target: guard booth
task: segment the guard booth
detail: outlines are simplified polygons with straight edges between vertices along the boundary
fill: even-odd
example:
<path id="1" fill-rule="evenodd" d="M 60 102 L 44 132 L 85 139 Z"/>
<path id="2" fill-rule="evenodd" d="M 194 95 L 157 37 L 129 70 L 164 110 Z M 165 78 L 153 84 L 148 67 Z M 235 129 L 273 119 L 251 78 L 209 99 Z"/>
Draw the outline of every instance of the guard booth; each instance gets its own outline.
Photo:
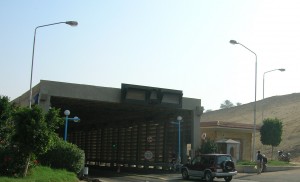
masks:
<path id="1" fill-rule="evenodd" d="M 240 143 L 241 142 L 230 139 L 221 139 L 216 141 L 220 153 L 226 153 L 231 155 L 234 162 L 240 160 L 240 155 L 239 157 L 240 151 Z"/>
<path id="2" fill-rule="evenodd" d="M 183 91 L 127 84 L 122 84 L 121 89 L 57 82 L 41 80 L 41 82 L 33 88 L 34 98 L 36 98 L 34 104 L 40 105 L 45 111 L 51 107 L 60 108 L 62 117 L 64 110 L 71 110 L 71 117 L 77 116 L 81 119 L 79 123 L 69 122 L 67 135 L 68 141 L 75 144 L 85 151 L 86 161 L 89 165 L 102 166 L 118 166 L 138 168 L 152 168 L 163 169 L 168 168 L 174 154 L 178 155 L 179 149 L 181 150 L 180 156 L 184 164 L 189 154 L 193 155 L 195 149 L 199 148 L 200 142 L 200 117 L 202 112 L 200 99 L 183 98 Z M 24 105 L 28 104 L 29 91 L 13 101 L 20 105 Z M 178 116 L 183 117 L 180 130 L 177 125 L 173 124 Z M 64 126 L 58 132 L 62 137 L 64 134 Z M 180 147 L 178 137 L 180 135 Z"/>

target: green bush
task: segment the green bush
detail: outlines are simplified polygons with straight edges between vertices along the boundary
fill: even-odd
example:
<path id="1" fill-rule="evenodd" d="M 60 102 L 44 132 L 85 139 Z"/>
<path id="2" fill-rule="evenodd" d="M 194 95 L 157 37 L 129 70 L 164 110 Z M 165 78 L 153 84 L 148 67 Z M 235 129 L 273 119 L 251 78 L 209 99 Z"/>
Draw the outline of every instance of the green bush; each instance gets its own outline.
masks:
<path id="1" fill-rule="evenodd" d="M 209 138 L 207 139 L 206 140 L 202 142 L 201 147 L 199 150 L 200 153 L 203 154 L 216 153 L 218 149 L 217 144 L 212 140 L 210 140 Z"/>
<path id="2" fill-rule="evenodd" d="M 52 168 L 61 169 L 65 169 L 72 172 L 79 173 L 82 168 L 83 168 L 84 164 L 85 156 L 84 151 L 80 149 L 75 145 L 67 142 L 61 139 L 57 139 L 57 140 L 53 146 L 44 154 L 39 157 L 39 160 L 42 165 L 44 165 L 48 166 Z"/>
<path id="3" fill-rule="evenodd" d="M 270 166 L 292 166 L 294 165 L 289 163 L 289 162 L 274 160 L 268 160 L 267 165 Z M 237 165 L 242 165 L 240 166 L 247 165 L 251 165 L 255 166 L 256 164 L 256 162 L 243 160 L 239 160 L 237 163 Z"/>
<path id="4" fill-rule="evenodd" d="M 237 165 L 251 165 L 255 166 L 256 164 L 256 162 L 252 161 L 243 160 L 239 160 L 238 162 L 237 160 Z"/>
<path id="5" fill-rule="evenodd" d="M 13 176 L 17 177 L 21 175 L 24 167 L 24 163 L 26 159 L 19 151 L 20 150 L 16 147 L 12 147 L 8 146 L 9 147 L 1 148 L 0 151 L 0 176 Z"/>

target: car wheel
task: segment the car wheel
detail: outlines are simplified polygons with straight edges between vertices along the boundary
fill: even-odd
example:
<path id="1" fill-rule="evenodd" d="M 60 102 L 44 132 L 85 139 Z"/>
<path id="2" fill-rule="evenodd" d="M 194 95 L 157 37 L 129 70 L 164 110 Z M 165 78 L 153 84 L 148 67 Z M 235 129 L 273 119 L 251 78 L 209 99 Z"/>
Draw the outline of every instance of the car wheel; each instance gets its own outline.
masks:
<path id="1" fill-rule="evenodd" d="M 224 164 L 224 168 L 222 169 L 226 172 L 235 170 L 234 169 L 234 163 L 231 161 L 225 161 Z"/>
<path id="2" fill-rule="evenodd" d="M 182 171 L 182 178 L 185 179 L 189 179 L 188 171 L 185 169 L 183 170 Z"/>
<path id="3" fill-rule="evenodd" d="M 224 179 L 226 182 L 230 182 L 232 180 L 232 176 L 226 176 L 228 177 L 224 177 Z"/>
<path id="4" fill-rule="evenodd" d="M 205 175 L 205 180 L 208 182 L 213 182 L 213 177 L 211 172 L 206 172 Z"/>

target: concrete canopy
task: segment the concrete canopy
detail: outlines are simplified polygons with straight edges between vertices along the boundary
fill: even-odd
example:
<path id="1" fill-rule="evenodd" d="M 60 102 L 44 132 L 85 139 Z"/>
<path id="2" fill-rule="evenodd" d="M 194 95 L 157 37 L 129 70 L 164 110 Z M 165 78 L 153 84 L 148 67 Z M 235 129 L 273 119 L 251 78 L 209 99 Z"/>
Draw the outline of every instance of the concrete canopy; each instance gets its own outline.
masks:
<path id="1" fill-rule="evenodd" d="M 171 124 L 179 115 L 183 117 L 181 136 L 182 143 L 181 146 L 183 153 L 182 159 L 186 159 L 186 145 L 191 144 L 193 149 L 197 149 L 200 144 L 200 117 L 202 113 L 200 99 L 186 98 L 182 97 L 182 91 L 135 85 L 122 84 L 122 89 L 67 83 L 41 80 L 41 82 L 33 88 L 33 95 L 35 99 L 33 103 L 37 104 L 46 111 L 51 107 L 60 108 L 63 117 L 64 110 L 70 110 L 72 114 L 68 117 L 78 116 L 81 119 L 79 123 L 69 122 L 68 137 L 69 141 L 76 144 L 85 151 L 87 160 L 100 163 L 105 162 L 131 163 L 135 161 L 137 163 L 168 163 L 172 154 L 177 151 L 178 137 L 178 130 L 176 125 Z M 27 92 L 13 101 L 22 106 L 28 105 L 29 92 Z M 144 151 L 152 151 L 154 156 L 152 160 L 148 161 L 143 158 Z M 115 151 L 111 146 L 118 146 L 118 150 Z M 62 135 L 63 127 L 58 132 Z M 151 136 L 151 143 L 147 139 Z"/>
<path id="2" fill-rule="evenodd" d="M 222 140 L 217 140 L 216 143 L 220 143 L 233 144 L 239 144 L 240 142 L 230 139 L 220 139 Z"/>

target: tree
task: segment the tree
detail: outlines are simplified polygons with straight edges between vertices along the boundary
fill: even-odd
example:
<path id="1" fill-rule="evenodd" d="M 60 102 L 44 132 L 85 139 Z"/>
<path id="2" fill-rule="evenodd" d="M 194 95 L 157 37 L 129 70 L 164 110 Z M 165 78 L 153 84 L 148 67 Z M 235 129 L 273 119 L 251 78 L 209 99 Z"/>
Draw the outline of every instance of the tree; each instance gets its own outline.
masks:
<path id="1" fill-rule="evenodd" d="M 54 109 L 50 109 L 46 116 L 43 112 L 42 109 L 37 106 L 31 108 L 25 107 L 27 108 L 21 108 L 17 110 L 14 116 L 15 128 L 15 132 L 12 137 L 12 141 L 14 145 L 18 146 L 21 155 L 22 155 L 25 162 L 24 167 L 23 176 L 27 175 L 28 168 L 30 160 L 33 156 L 37 156 L 42 154 L 46 152 L 51 146 L 54 142 L 55 130 L 60 123 L 63 123 L 63 119 L 58 116 L 59 111 Z"/>
<path id="2" fill-rule="evenodd" d="M 272 147 L 272 151 L 271 160 L 273 157 L 273 147 L 275 147 L 279 145 L 281 143 L 282 139 L 282 135 L 283 127 L 282 123 L 279 119 L 275 118 L 268 118 L 263 120 L 263 124 L 260 131 L 261 137 L 260 139 L 263 145 L 271 145 Z"/>
<path id="3" fill-rule="evenodd" d="M 217 144 L 212 140 L 210 140 L 209 138 L 205 140 L 204 139 L 201 145 L 200 152 L 200 153 L 205 154 L 212 153 L 216 153 L 218 149 Z"/>
<path id="4" fill-rule="evenodd" d="M 220 105 L 220 109 L 222 109 L 234 107 L 234 105 L 231 101 L 227 100 L 225 100 L 223 104 Z"/>
<path id="5" fill-rule="evenodd" d="M 238 102 L 237 101 L 236 106 L 238 106 L 242 105 L 242 103 Z"/>
<path id="6" fill-rule="evenodd" d="M 12 105 L 9 101 L 9 98 L 5 96 L 0 96 L 0 148 L 6 147 L 9 145 L 11 134 L 12 136 L 13 131 L 14 123 L 13 125 L 12 116 L 13 114 L 16 109 L 16 107 L 13 103 Z"/>
<path id="7" fill-rule="evenodd" d="M 60 117 L 60 109 L 51 108 L 46 114 L 45 117 L 45 121 L 47 125 L 47 129 L 49 130 L 49 134 L 50 134 L 52 140 L 51 141 L 50 145 L 54 145 L 53 144 L 56 140 L 54 139 L 58 136 L 56 132 L 59 127 L 63 125 L 65 121 L 64 119 Z"/>

